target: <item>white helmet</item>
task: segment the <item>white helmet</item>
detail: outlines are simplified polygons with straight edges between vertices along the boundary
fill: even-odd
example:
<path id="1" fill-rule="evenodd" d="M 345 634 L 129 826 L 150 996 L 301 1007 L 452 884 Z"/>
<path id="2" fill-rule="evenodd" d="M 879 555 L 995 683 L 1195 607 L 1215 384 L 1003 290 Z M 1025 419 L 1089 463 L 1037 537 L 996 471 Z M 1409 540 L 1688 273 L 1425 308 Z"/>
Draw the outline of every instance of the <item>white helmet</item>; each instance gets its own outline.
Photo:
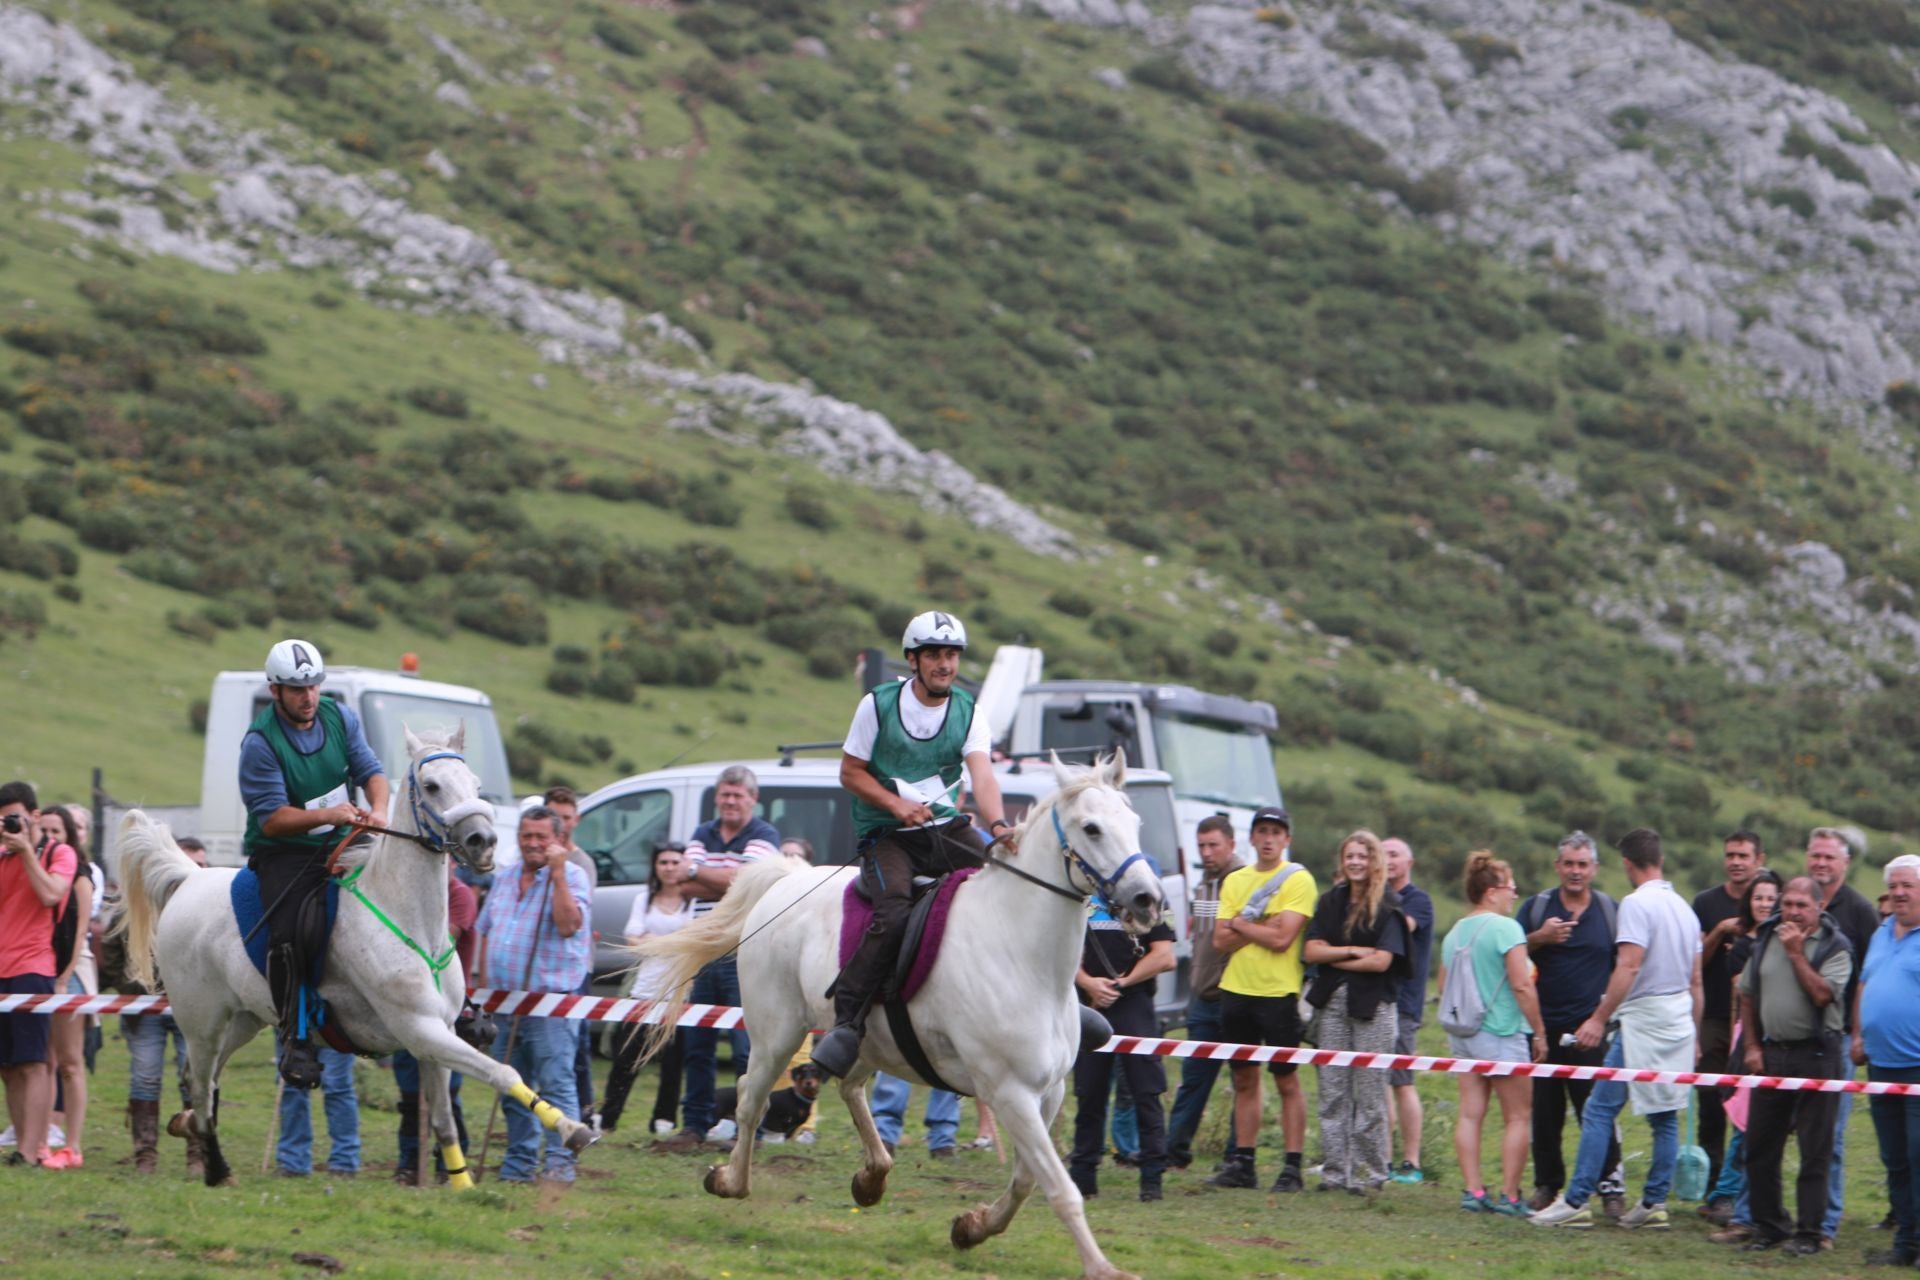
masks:
<path id="1" fill-rule="evenodd" d="M 326 672 L 324 662 L 316 645 L 297 639 L 287 639 L 274 644 L 265 661 L 264 672 L 268 684 L 298 687 L 316 686 L 324 683 Z"/>
<path id="2" fill-rule="evenodd" d="M 903 650 L 907 655 L 923 647 L 952 647 L 965 650 L 968 642 L 965 627 L 958 619 L 944 612 L 930 611 L 915 616 L 906 627 L 902 641 Z"/>

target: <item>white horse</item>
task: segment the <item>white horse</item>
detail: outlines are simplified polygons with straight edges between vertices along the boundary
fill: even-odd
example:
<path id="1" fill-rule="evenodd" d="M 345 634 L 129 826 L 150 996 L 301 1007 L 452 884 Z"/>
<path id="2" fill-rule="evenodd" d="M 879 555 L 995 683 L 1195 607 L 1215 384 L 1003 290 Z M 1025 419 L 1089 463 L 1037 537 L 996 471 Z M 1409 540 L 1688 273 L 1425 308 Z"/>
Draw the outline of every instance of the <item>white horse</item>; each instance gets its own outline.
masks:
<path id="1" fill-rule="evenodd" d="M 1060 790 L 1040 801 L 992 862 L 954 895 L 941 955 L 909 1007 L 916 1034 L 935 1070 L 953 1086 L 988 1103 L 1015 1152 L 1010 1186 L 999 1199 L 954 1219 L 951 1242 L 965 1249 L 1003 1231 L 1037 1183 L 1074 1238 L 1086 1277 L 1125 1278 L 1103 1255 L 1086 1221 L 1083 1202 L 1049 1136 L 1081 1041 L 1074 980 L 1082 953 L 1089 898 L 1100 892 L 1132 928 L 1150 928 L 1165 908 L 1159 878 L 1139 848 L 1140 822 L 1123 792 L 1124 759 L 1116 757 L 1092 769 L 1054 764 Z M 764 860 L 743 869 L 711 915 L 677 932 L 639 944 L 639 952 L 676 961 L 663 987 L 677 1008 L 699 968 L 737 947 L 745 1018 L 756 1045 L 736 1108 L 739 1136 L 728 1162 L 709 1169 L 704 1186 L 715 1195 L 742 1199 L 749 1194 L 754 1135 L 772 1086 L 811 1029 L 832 1025 L 833 1007 L 825 993 L 838 973 L 843 891 L 854 875 L 852 868 L 814 867 L 785 858 Z M 866 1030 L 859 1061 L 839 1086 L 863 1145 L 863 1167 L 853 1180 L 853 1197 L 862 1206 L 879 1202 L 892 1161 L 876 1131 L 863 1086 L 877 1068 L 910 1080 L 921 1078 L 902 1055 L 877 1009 Z M 671 1021 L 650 1030 L 655 1049 L 671 1029 Z"/>
<path id="2" fill-rule="evenodd" d="M 526 1105 L 574 1151 L 592 1142 L 592 1132 L 535 1095 L 516 1072 L 456 1037 L 451 1028 L 466 998 L 465 981 L 448 940 L 448 854 L 480 874 L 492 870 L 495 841 L 492 806 L 480 797 L 478 779 L 463 761 L 464 725 L 447 738 L 406 736 L 411 764 L 394 802 L 395 825 L 365 850 L 348 850 L 341 870 L 354 878 L 342 891 L 320 990 L 333 1019 L 362 1051 L 385 1053 L 404 1048 L 420 1061 L 424 1100 L 453 1188 L 471 1187 L 453 1120 L 449 1087 L 451 1070 L 486 1083 Z M 231 903 L 232 869 L 200 869 L 180 851 L 165 828 L 137 809 L 127 815 L 121 833 L 119 878 L 125 894 L 117 927 L 126 931 L 132 975 L 147 986 L 163 985 L 189 1046 L 191 1108 L 172 1119 L 169 1131 L 183 1137 L 189 1125 L 204 1141 L 206 1185 L 232 1181 L 216 1135 L 219 1074 L 233 1053 L 276 1020 L 268 983 L 247 957 Z"/>

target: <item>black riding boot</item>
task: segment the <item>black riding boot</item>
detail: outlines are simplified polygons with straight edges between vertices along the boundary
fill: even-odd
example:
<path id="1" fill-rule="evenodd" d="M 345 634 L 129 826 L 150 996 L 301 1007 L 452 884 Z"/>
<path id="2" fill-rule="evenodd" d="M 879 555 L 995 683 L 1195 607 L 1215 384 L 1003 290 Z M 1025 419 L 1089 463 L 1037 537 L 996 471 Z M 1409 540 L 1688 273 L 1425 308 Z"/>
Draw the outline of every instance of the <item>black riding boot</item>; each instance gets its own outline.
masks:
<path id="1" fill-rule="evenodd" d="M 304 967 L 297 962 L 295 947 L 281 944 L 269 951 L 267 975 L 281 1032 L 282 1046 L 279 1069 L 288 1086 L 310 1091 L 321 1083 L 321 1066 L 315 1046 L 299 1035 L 300 975 Z"/>
<path id="2" fill-rule="evenodd" d="M 845 1077 L 857 1062 L 867 1016 L 874 998 L 894 966 L 897 937 L 891 932 L 870 928 L 842 972 L 834 988 L 835 1008 L 835 1026 L 813 1046 L 812 1062 L 834 1077 Z"/>

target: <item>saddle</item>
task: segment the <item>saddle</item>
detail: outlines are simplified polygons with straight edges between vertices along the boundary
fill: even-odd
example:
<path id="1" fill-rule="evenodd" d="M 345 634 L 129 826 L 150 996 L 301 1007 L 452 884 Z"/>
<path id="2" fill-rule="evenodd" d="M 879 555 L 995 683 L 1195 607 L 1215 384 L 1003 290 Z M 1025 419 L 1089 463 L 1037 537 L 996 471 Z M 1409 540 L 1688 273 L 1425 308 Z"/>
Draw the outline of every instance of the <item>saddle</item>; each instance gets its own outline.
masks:
<path id="1" fill-rule="evenodd" d="M 298 922 L 300 950 L 312 958 L 304 983 L 309 1007 L 315 1010 L 314 1025 L 328 1046 L 344 1053 L 359 1053 L 337 1023 L 327 1017 L 327 1008 L 318 991 L 324 978 L 328 942 L 338 911 L 340 887 L 336 880 L 325 881 L 324 893 L 312 895 L 302 909 Z M 265 906 L 256 874 L 244 866 L 235 875 L 230 892 L 231 904 L 249 962 L 264 979 L 267 975 L 269 934 L 265 921 Z"/>
<path id="2" fill-rule="evenodd" d="M 913 879 L 910 911 L 901 939 L 892 974 L 874 999 L 883 1009 L 896 1044 L 912 1069 L 933 1087 L 961 1094 L 938 1074 L 919 1039 L 906 1006 L 927 979 L 937 959 L 955 893 L 978 869 L 969 867 L 937 878 L 918 876 Z M 865 870 L 844 891 L 839 957 L 843 968 L 851 959 L 872 918 L 871 889 L 864 884 Z"/>

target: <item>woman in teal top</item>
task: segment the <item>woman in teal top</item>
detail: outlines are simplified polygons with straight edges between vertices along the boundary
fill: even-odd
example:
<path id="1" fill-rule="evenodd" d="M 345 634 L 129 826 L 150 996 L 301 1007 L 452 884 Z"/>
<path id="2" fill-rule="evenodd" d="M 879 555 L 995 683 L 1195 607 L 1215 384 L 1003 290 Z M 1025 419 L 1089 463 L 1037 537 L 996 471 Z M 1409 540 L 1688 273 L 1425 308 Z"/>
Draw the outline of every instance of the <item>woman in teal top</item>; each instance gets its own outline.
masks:
<path id="1" fill-rule="evenodd" d="M 1441 945 L 1442 991 L 1446 987 L 1444 970 L 1462 962 L 1471 965 L 1486 1012 L 1479 1030 L 1470 1036 L 1448 1035 L 1455 1057 L 1512 1062 L 1542 1062 L 1547 1050 L 1545 1031 L 1529 964 L 1524 929 L 1510 916 L 1517 894 L 1510 866 L 1483 849 L 1469 854 L 1464 885 L 1471 909 L 1448 934 Z M 1463 1182 L 1462 1210 L 1525 1217 L 1528 1211 L 1518 1195 L 1530 1141 L 1532 1084 L 1530 1078 L 1459 1075 L 1460 1118 L 1455 1130 L 1455 1145 Z M 1497 1200 L 1489 1196 L 1481 1177 L 1482 1133 L 1491 1093 L 1499 1097 L 1503 1126 L 1501 1145 L 1503 1193 Z"/>

